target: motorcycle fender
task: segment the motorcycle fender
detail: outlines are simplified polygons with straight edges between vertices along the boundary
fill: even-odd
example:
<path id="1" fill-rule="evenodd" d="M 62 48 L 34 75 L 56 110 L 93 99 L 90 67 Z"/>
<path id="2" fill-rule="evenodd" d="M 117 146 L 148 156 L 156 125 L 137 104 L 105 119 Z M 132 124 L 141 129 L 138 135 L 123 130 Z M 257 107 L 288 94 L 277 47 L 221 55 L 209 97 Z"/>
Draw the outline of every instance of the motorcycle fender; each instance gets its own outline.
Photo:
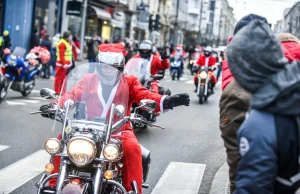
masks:
<path id="1" fill-rule="evenodd" d="M 39 70 L 34 70 L 34 72 L 33 70 L 27 78 L 30 79 L 37 74 Z"/>

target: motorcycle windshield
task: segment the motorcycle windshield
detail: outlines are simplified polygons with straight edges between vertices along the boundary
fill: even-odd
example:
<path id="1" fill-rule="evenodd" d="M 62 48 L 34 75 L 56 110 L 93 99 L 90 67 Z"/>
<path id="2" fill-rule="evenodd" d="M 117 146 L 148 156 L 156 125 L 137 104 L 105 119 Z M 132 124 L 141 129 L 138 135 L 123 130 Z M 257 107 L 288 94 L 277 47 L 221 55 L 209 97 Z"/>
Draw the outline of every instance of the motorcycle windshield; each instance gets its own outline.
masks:
<path id="1" fill-rule="evenodd" d="M 97 131 L 102 134 L 106 134 L 108 130 L 108 125 L 111 117 L 114 124 L 122 118 L 119 115 L 115 113 L 111 115 L 111 110 L 116 111 L 112 106 L 123 107 L 123 111 L 125 115 L 129 114 L 128 108 L 129 94 L 129 89 L 125 75 L 116 68 L 110 65 L 103 63 L 86 63 L 75 67 L 65 78 L 58 101 L 58 105 L 60 109 L 56 112 L 54 124 L 53 129 L 52 127 L 54 137 L 60 134 L 69 134 L 71 135 L 79 131 L 86 131 L 86 135 L 94 133 Z M 124 125 L 114 133 L 117 133 L 125 129 L 125 125 Z"/>
<path id="2" fill-rule="evenodd" d="M 140 58 L 131 58 L 127 63 L 125 66 L 124 71 L 125 74 L 128 75 L 133 75 L 137 77 L 140 81 L 144 79 L 149 79 L 151 75 L 150 70 L 150 61 L 146 59 Z"/>
<path id="3" fill-rule="evenodd" d="M 21 47 L 17 46 L 12 53 L 13 56 L 20 57 L 24 57 L 25 52 L 26 54 L 26 49 Z"/>

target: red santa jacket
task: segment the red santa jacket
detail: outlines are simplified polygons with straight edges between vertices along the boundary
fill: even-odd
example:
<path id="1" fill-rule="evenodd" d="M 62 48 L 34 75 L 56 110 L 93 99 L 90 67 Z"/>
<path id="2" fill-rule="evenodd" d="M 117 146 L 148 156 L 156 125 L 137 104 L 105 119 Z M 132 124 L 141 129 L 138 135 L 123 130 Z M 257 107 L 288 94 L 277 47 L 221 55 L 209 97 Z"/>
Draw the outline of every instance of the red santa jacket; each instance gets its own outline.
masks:
<path id="1" fill-rule="evenodd" d="M 151 60 L 151 65 L 150 72 L 152 76 L 158 73 L 159 70 L 164 70 L 169 68 L 170 66 L 170 64 L 168 60 L 167 59 L 161 60 L 158 56 L 152 55 L 151 54 L 150 62 Z M 131 58 L 141 58 L 139 54 L 136 55 Z"/>
<path id="2" fill-rule="evenodd" d="M 201 55 L 197 61 L 197 62 L 196 64 L 200 66 L 205 66 L 206 58 L 204 55 Z M 214 66 L 216 63 L 216 58 L 215 58 L 211 56 L 210 55 L 208 63 L 208 67 Z"/>
<path id="3" fill-rule="evenodd" d="M 63 108 L 64 103 L 67 99 L 71 99 L 75 102 L 85 102 L 87 110 L 87 119 L 92 121 L 94 117 L 104 117 L 109 118 L 111 104 L 119 105 L 120 104 L 124 106 L 126 111 L 125 116 L 130 116 L 130 108 L 133 102 L 138 103 L 143 99 L 151 99 L 157 102 L 156 112 L 162 111 L 162 104 L 163 96 L 154 93 L 143 87 L 135 76 L 127 76 L 123 74 L 121 76 L 120 81 L 116 86 L 115 93 L 111 92 L 111 95 L 107 102 L 103 99 L 102 95 L 99 94 L 99 87 L 98 74 L 86 74 L 78 84 L 69 91 L 65 93 L 59 101 L 59 105 Z M 128 122 L 125 127 L 125 130 L 132 130 Z M 115 115 L 115 122 L 120 119 Z M 128 91 L 129 95 L 124 92 Z M 94 108 L 88 108 L 92 106 Z"/>

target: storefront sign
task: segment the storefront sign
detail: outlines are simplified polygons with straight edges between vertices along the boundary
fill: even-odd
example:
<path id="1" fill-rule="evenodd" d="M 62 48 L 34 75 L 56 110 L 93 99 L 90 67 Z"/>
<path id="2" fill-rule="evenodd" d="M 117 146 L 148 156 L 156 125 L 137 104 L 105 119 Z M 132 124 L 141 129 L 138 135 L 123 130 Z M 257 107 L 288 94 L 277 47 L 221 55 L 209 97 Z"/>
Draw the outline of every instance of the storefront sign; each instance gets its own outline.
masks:
<path id="1" fill-rule="evenodd" d="M 80 16 L 81 14 L 81 2 L 75 1 L 68 1 L 67 3 L 67 7 L 66 14 L 69 15 Z"/>

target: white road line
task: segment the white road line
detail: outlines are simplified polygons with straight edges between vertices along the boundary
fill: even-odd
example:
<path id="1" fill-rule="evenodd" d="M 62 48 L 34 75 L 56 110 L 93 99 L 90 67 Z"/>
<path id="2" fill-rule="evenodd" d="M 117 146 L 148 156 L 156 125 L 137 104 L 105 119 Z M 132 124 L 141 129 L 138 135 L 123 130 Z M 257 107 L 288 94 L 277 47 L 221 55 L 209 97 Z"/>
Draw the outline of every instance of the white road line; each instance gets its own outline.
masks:
<path id="1" fill-rule="evenodd" d="M 49 155 L 45 150 L 40 150 L 36 152 L 0 170 L 0 188 L 1 194 L 4 194 L 12 192 L 14 190 L 24 184 L 38 175 L 44 171 L 44 167 L 49 161 L 50 156 Z"/>
<path id="2" fill-rule="evenodd" d="M 34 103 L 38 103 L 41 101 L 37 100 L 30 100 L 32 99 L 27 100 L 23 99 L 25 100 L 21 99 L 15 99 L 15 101 L 20 102 L 27 103 L 36 104 Z"/>
<path id="3" fill-rule="evenodd" d="M 184 82 L 187 84 L 194 84 L 194 80 L 190 80 L 188 81 Z"/>
<path id="4" fill-rule="evenodd" d="M 39 95 L 40 91 L 41 90 L 32 90 L 31 93 L 38 93 Z"/>
<path id="5" fill-rule="evenodd" d="M 222 81 L 218 81 L 216 85 L 217 86 L 221 85 L 222 83 Z"/>
<path id="6" fill-rule="evenodd" d="M 10 147 L 11 146 L 0 145 L 0 151 L 2 151 Z"/>
<path id="7" fill-rule="evenodd" d="M 177 162 L 171 162 L 168 166 L 167 168 L 152 192 L 152 194 L 163 194 L 167 193 L 178 194 L 193 194 L 198 193 L 206 165 L 204 164 L 183 163 Z"/>
<path id="8" fill-rule="evenodd" d="M 41 97 L 29 97 L 29 99 L 40 100 L 48 100 Z"/>
<path id="9" fill-rule="evenodd" d="M 7 100 L 5 100 L 6 103 L 10 105 L 26 105 L 26 103 L 13 101 Z"/>

